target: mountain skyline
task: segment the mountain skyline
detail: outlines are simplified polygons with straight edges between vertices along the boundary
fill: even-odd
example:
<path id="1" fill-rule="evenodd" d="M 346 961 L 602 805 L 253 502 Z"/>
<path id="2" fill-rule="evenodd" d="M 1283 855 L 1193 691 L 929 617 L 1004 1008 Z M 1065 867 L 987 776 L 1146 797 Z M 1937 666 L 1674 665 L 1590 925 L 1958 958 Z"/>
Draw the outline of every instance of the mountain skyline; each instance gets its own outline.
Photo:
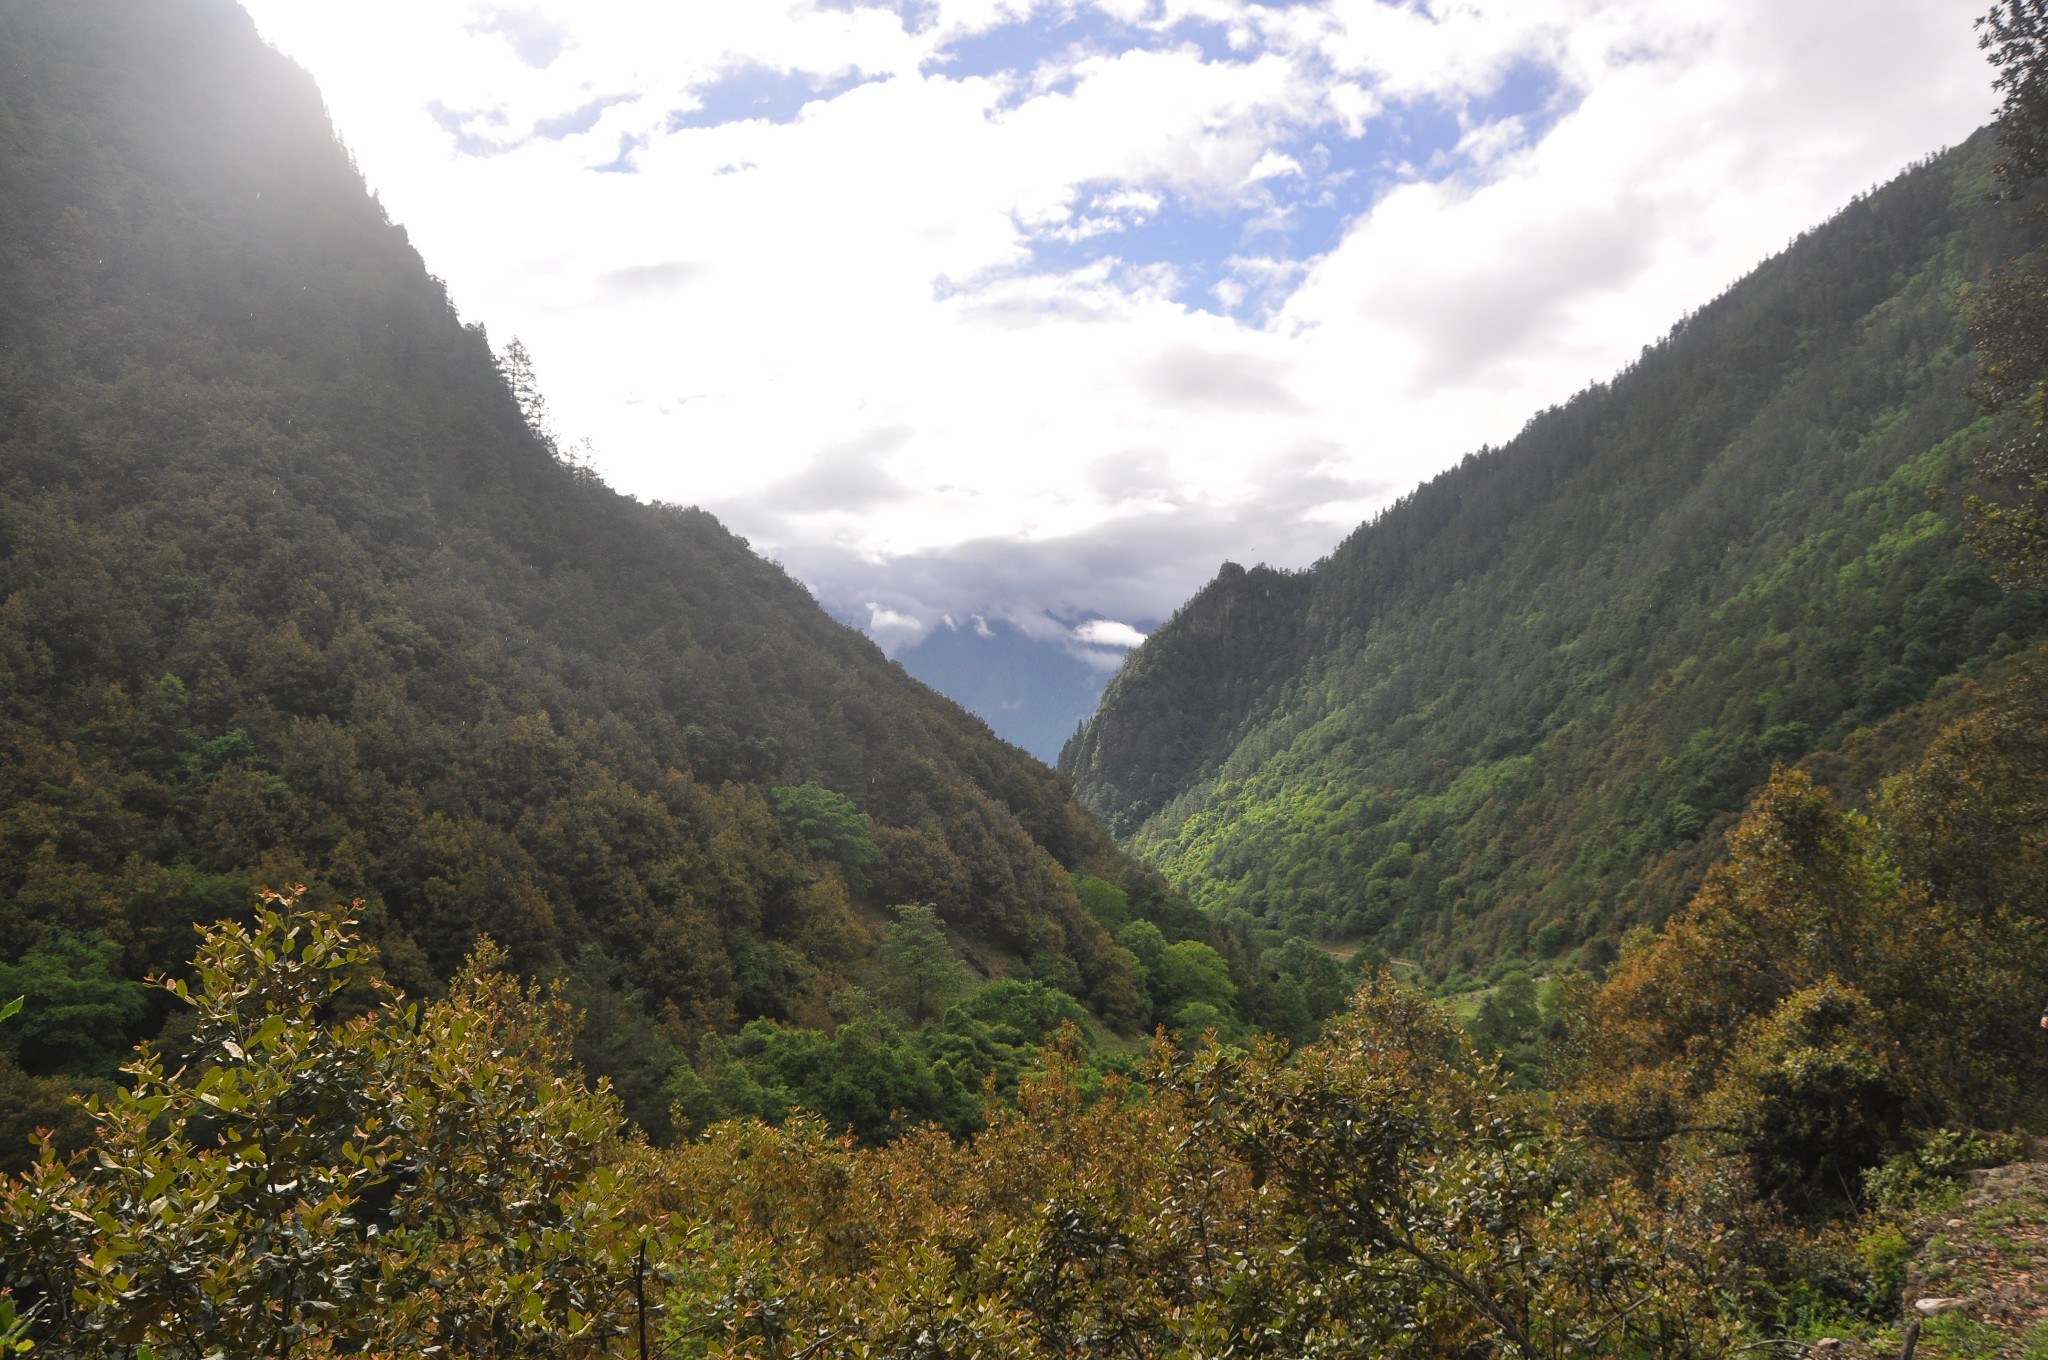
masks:
<path id="1" fill-rule="evenodd" d="M 2035 1023 L 2048 900 L 2048 316 L 2040 305 L 2048 215 L 2017 202 L 2048 180 L 2048 4 L 2003 0 L 1982 23 L 2005 105 L 1996 125 L 1893 170 L 1623 363 L 1365 518 L 1307 571 L 1257 563 L 1246 526 L 1352 515 L 1334 462 L 1275 459 L 1266 441 L 1343 413 L 1311 402 L 1312 358 L 1344 335 L 1288 325 L 1390 206 L 1452 191 L 1408 181 L 1319 256 L 1280 121 L 1237 147 L 1307 267 L 1264 298 L 1193 249 L 1156 270 L 1146 321 L 988 318 L 1005 288 L 1056 296 L 1078 270 L 1055 254 L 950 294 L 945 368 L 881 311 L 846 345 L 847 372 L 810 374 L 747 327 L 796 313 L 692 310 L 741 259 L 562 257 L 557 280 L 612 275 L 619 306 L 576 305 L 580 361 L 708 359 L 780 373 L 785 395 L 679 471 L 754 485 L 769 527 L 608 484 L 571 391 L 547 391 L 562 344 L 451 297 L 581 213 L 636 231 L 662 156 L 807 124 L 846 100 L 972 96 L 999 142 L 1138 71 L 1237 81 L 1350 70 L 1338 29 L 1442 34 L 1478 11 L 1311 4 L 1264 10 L 939 5 L 653 12 L 638 49 L 696 52 L 712 75 L 658 95 L 574 72 L 613 14 L 423 10 L 583 100 L 537 117 L 476 100 L 452 58 L 422 108 L 475 241 L 414 238 L 372 194 L 311 73 L 265 42 L 239 0 L 19 0 L 0 6 L 0 1133 L 0 1353 L 189 1360 L 389 1355 L 794 1357 L 1723 1360 L 1769 1352 L 1955 1359 L 2040 1353 L 2047 1198 L 2048 1054 Z M 1399 277 L 1438 311 L 1398 354 L 1357 347 L 1354 401 L 1400 388 L 1438 402 L 1350 418 L 1359 450 L 1498 378 L 1490 403 L 1528 398 L 1515 364 L 1571 366 L 1588 296 L 1661 276 L 1671 222 L 1583 196 L 1551 239 L 1469 184 L 1509 256 L 1441 230 L 1437 269 Z M 926 487 L 942 421 L 819 458 L 775 443 L 877 373 L 981 422 Z M 1165 389 L 1251 499 L 1232 503 L 1164 457 L 1104 471 L 1103 444 L 1029 446 L 1014 411 L 1144 438 Z M 1010 227 L 1079 250 L 1166 250 L 1171 193 L 1103 180 Z M 887 79 L 825 51 L 763 70 L 660 40 L 718 20 L 906 40 Z M 1535 1 L 1642 81 L 1715 45 L 1627 49 L 1633 2 Z M 794 296 L 836 264 L 803 243 L 877 208 L 853 197 L 811 217 L 737 217 L 795 260 Z M 872 521 L 873 541 L 836 540 L 874 575 L 797 579 L 787 527 Z M 1028 331 L 1094 385 L 1032 370 L 989 405 L 989 342 Z M 476 172 L 553 148 L 582 179 L 532 174 L 519 201 L 466 195 Z M 882 301 L 923 247 L 884 234 L 842 261 Z M 388 70 L 435 56 L 376 5 L 349 14 Z M 1503 42 L 1434 55 L 1553 106 Z M 1172 582 L 1212 549 L 1223 565 L 1169 615 L 1117 590 Z M 1869 53 L 1814 20 L 1787 51 L 1821 74 Z M 1361 124 L 1401 96 L 1391 74 L 1325 104 Z M 1161 493 L 1144 516 L 1100 518 L 1104 484 Z M 1922 85 L 1859 70 L 1912 129 Z M 1603 94 L 1591 88 L 1525 148 L 1531 165 Z M 1237 338 L 1247 363 L 1175 337 L 1184 322 Z M 1230 137 L 1220 122 L 1178 138 L 1185 170 Z M 1079 471 L 1057 534 L 1019 531 Z M 1052 769 L 990 731 L 1041 749 L 1091 705 Z M 1743 65 L 1756 128 L 1787 112 Z M 1677 80 L 1641 123 L 1700 105 Z"/>
<path id="2" fill-rule="evenodd" d="M 599 473 L 629 495 L 704 505 L 898 657 L 964 619 L 1003 620 L 1082 672 L 1190 596 L 1225 558 L 1300 568 L 1423 478 L 1612 372 L 1763 258 L 1902 165 L 1966 135 L 1990 113 L 1967 15 L 1898 3 L 1842 32 L 1823 15 L 1731 2 L 1672 17 L 1656 6 L 1564 0 L 1498 13 L 1473 5 L 1146 3 L 709 6 L 653 17 L 632 6 L 370 5 L 338 12 L 251 0 L 263 36 L 312 71 L 371 186 L 447 280 L 464 317 L 528 344 L 566 444 L 588 437 Z M 1126 625 L 1084 639 L 1082 620 Z"/>

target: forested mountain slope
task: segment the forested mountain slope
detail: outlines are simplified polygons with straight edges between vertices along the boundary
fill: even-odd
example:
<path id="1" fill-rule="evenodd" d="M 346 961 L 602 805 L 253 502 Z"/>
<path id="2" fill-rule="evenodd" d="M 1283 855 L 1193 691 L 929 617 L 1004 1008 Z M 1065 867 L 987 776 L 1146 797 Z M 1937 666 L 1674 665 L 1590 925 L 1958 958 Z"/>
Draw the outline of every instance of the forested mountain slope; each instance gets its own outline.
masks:
<path id="1" fill-rule="evenodd" d="M 1557 957 L 1584 945 L 1598 962 L 1629 923 L 1661 917 L 1688 897 L 1729 819 L 1776 762 L 1795 762 L 1945 692 L 1949 679 L 2039 633 L 2039 596 L 2000 593 L 1957 529 L 1970 457 L 1985 440 L 1967 389 L 1976 369 L 1956 307 L 1959 290 L 2023 245 L 2024 217 L 1989 204 L 1991 139 L 1984 135 L 1857 202 L 1685 322 L 1622 374 L 1537 417 L 1506 447 L 1476 452 L 1362 527 L 1306 574 L 1226 566 L 1132 657 L 1060 764 L 1119 837 L 1203 903 L 1281 930 L 1367 938 L 1453 966 L 1514 956 Z"/>
<path id="2" fill-rule="evenodd" d="M 579 970 L 687 1043 L 757 1015 L 824 1024 L 832 995 L 871 961 L 889 903 L 930 902 L 973 963 L 1072 991 L 1111 1022 L 1144 1023 L 1129 958 L 1079 902 L 1074 874 L 1121 881 L 1140 912 L 1161 889 L 1121 855 L 1054 774 L 906 675 L 705 513 L 633 502 L 565 465 L 528 429 L 481 328 L 467 327 L 336 142 L 311 79 L 265 45 L 228 0 L 23 0 L 0 7 L 0 967 L 35 1006 L 61 994 L 105 1050 L 42 1054 L 69 1071 L 106 1067 L 160 1017 L 120 980 L 183 963 L 196 922 L 247 911 L 253 886 L 306 884 L 308 902 L 355 900 L 393 978 L 431 990 L 486 931 L 528 972 Z"/>

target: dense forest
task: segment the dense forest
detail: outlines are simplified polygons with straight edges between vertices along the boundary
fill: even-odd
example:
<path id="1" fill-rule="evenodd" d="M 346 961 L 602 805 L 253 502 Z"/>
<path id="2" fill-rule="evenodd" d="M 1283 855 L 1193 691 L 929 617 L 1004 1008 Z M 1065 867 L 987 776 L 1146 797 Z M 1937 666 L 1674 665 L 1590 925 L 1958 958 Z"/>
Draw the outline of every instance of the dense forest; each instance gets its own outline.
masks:
<path id="1" fill-rule="evenodd" d="M 1401 499 L 1304 574 L 1229 565 L 1133 656 L 1060 760 L 1082 797 L 1125 843 L 1203 905 L 1267 931 L 1371 942 L 1445 970 L 1483 971 L 1505 959 L 1609 961 L 1629 926 L 1662 920 L 1689 897 L 1743 803 L 1776 764 L 1807 761 L 1859 797 L 1886 758 L 1897 764 L 2048 621 L 2037 592 L 2001 590 L 1960 531 L 1988 426 L 1968 390 L 1979 371 L 1959 305 L 1992 264 L 2030 245 L 2038 223 L 1991 200 L 1997 147 L 1987 133 L 1862 198 L 1681 324 L 1621 374 L 1536 417 L 1504 448 L 1481 450 Z"/>
<path id="2" fill-rule="evenodd" d="M 2048 12 L 2014 0 L 1984 22 L 2007 108 L 1999 130 L 1853 206 L 1604 385 L 1413 494 L 1307 575 L 1230 568 L 1142 650 L 1067 758 L 1117 826 L 1219 909 L 1207 916 L 1117 849 L 1055 776 L 904 675 L 703 513 L 620 498 L 551 444 L 521 354 L 466 326 L 336 145 L 314 89 L 226 0 L 22 0 L 0 14 L 0 1143 L 0 1353 L 98 1360 L 313 1360 L 327 1356 L 1247 1360 L 1725 1360 L 1764 1354 L 1971 1360 L 2048 1354 L 2048 1187 L 1986 1203 L 1972 1173 L 2037 1153 L 2048 1124 L 2048 1044 L 2036 1025 L 2048 931 L 2048 649 L 2036 645 L 2048 564 L 2048 282 L 2022 198 L 2048 168 Z M 1468 1016 L 1419 984 L 1415 962 L 1313 943 L 1311 933 L 1380 940 L 1496 975 Z"/>
<path id="3" fill-rule="evenodd" d="M 1238 1023 L 1240 992 L 1260 1023 L 1301 1030 L 1341 1003 L 1346 984 L 1318 950 L 1260 960 L 1215 932 L 1118 851 L 1057 776 L 909 677 L 705 513 L 620 497 L 560 453 L 534 415 L 531 369 L 469 325 L 362 184 L 307 75 L 270 50 L 229 0 L 36 2 L 0 11 L 0 990 L 31 1002 L 0 1048 L 0 1163 L 19 1165 L 32 1124 L 60 1118 L 66 1090 L 99 1082 L 171 1013 L 138 980 L 186 965 L 194 924 L 247 913 L 259 887 L 302 887 L 308 904 L 352 904 L 391 982 L 430 997 L 486 934 L 527 974 L 564 978 L 592 1015 L 581 1056 L 618 1079 L 636 1119 L 666 1129 L 677 1101 L 700 1114 L 780 1111 L 795 1095 L 877 1135 L 907 1118 L 975 1124 L 982 1080 L 1069 1015 L 1130 1049 L 1155 1022 Z"/>
<path id="4" fill-rule="evenodd" d="M 1158 1040 L 1133 1074 L 1090 1074 L 1071 1024 L 1053 1035 L 969 1139 L 930 1124 L 872 1147 L 814 1117 L 727 1120 L 668 1150 L 632 1135 L 609 1085 L 587 1086 L 574 1062 L 572 1007 L 515 977 L 502 950 L 483 946 L 433 1005 L 401 1004 L 347 923 L 275 897 L 246 925 L 221 923 L 170 993 L 187 1015 L 177 1046 L 147 1045 L 110 1102 L 92 1112 L 94 1156 L 66 1159 L 53 1148 L 0 1195 L 0 1343 L 76 1357 L 385 1354 L 753 1357 L 1513 1357 L 1517 1360 L 1731 1357 L 1818 1343 L 1842 1355 L 2031 1356 L 2047 1338 L 2021 1278 L 2016 1315 L 1994 1295 L 1900 1313 L 1911 1262 L 1954 1211 L 1971 1170 L 2011 1160 L 2048 1117 L 2048 1051 L 2030 1025 L 2043 948 L 2046 663 L 2035 661 L 2012 688 L 1942 731 L 1869 816 L 1844 812 L 1802 772 L 1780 772 L 1752 804 L 1693 902 L 1659 935 L 1637 937 L 1604 984 L 1580 972 L 1556 980 L 1543 1090 L 1520 1090 L 1432 997 L 1378 971 L 1312 1043 Z M 1985 1224 L 2016 1262 L 2048 1219 L 2048 1201 L 2017 1200 Z M 1981 1277 L 1948 1271 L 1946 1289 L 1983 1289 Z"/>

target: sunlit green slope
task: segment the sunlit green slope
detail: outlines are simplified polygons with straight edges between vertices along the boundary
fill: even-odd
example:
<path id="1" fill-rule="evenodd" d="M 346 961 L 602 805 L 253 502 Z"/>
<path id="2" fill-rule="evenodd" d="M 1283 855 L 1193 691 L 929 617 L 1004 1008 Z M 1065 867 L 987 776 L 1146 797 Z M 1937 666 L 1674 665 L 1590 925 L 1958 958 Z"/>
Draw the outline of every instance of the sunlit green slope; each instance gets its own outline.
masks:
<path id="1" fill-rule="evenodd" d="M 1362 527 L 1306 574 L 1226 568 L 1134 655 L 1060 765 L 1123 841 L 1202 902 L 1280 929 L 1371 939 L 1451 965 L 1608 950 L 1630 922 L 1659 918 L 1687 897 L 1730 818 L 1776 762 L 1794 762 L 1941 693 L 1947 679 L 2039 632 L 2040 600 L 2001 594 L 1959 536 L 1960 491 L 1980 433 L 1966 389 L 1974 370 L 1955 307 L 1958 291 L 2017 248 L 2022 222 L 1988 204 L 1990 144 L 1982 137 L 1859 201 L 1685 322 L 1622 374 L 1537 417 L 1507 446 L 1473 454 Z"/>

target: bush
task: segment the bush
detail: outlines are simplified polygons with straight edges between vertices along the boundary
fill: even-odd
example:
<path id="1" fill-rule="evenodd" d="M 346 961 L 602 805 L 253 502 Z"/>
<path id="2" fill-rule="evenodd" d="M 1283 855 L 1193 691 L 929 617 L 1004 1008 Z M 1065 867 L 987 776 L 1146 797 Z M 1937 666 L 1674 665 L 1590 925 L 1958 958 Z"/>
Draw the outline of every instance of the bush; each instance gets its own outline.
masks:
<path id="1" fill-rule="evenodd" d="M 167 984 L 195 1013 L 188 1058 L 175 1069 L 149 1044 L 125 1070 L 132 1084 L 93 1112 L 99 1146 L 91 1158 L 65 1163 L 51 1151 L 0 1199 L 0 1251 L 15 1298 L 30 1307 L 37 1344 L 54 1355 L 148 1348 L 164 1360 L 235 1359 L 364 1351 L 389 1354 L 595 1355 L 636 1321 L 629 1282 L 642 1237 L 623 1218 L 623 1187 L 636 1148 L 621 1139 L 622 1113 L 607 1089 L 587 1090 L 569 1058 L 574 1016 L 560 998 L 524 986 L 501 970 L 505 957 L 485 942 L 440 1004 L 410 1007 L 368 978 L 370 955 L 346 922 L 269 894 L 252 930 L 224 923 L 207 933 L 188 983 Z M 353 1019 L 331 1017 L 349 990 Z"/>

